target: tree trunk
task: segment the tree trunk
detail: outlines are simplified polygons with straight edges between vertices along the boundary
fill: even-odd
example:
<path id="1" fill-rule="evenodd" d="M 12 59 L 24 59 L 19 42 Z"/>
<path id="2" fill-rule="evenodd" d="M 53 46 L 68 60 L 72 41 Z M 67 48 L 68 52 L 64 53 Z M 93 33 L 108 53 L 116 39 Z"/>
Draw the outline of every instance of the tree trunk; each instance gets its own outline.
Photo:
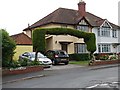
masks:
<path id="1" fill-rule="evenodd" d="M 37 61 L 37 57 L 38 51 L 36 51 L 35 56 L 35 61 Z"/>

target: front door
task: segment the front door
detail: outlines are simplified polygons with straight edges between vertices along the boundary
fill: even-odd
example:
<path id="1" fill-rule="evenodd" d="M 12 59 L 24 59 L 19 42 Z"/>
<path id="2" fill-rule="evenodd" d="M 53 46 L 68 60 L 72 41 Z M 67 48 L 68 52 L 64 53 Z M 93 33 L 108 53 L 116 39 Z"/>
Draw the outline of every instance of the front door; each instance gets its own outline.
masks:
<path id="1" fill-rule="evenodd" d="M 66 51 L 67 53 L 68 51 L 68 44 L 61 44 L 61 49 Z"/>

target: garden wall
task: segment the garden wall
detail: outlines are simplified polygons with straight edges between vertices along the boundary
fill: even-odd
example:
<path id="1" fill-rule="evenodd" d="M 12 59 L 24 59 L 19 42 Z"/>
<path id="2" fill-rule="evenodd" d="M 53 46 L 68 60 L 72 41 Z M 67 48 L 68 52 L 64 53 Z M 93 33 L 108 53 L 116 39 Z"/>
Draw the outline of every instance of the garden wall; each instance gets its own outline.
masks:
<path id="1" fill-rule="evenodd" d="M 110 60 L 106 61 L 100 60 L 102 61 L 94 61 L 91 66 L 99 65 L 103 65 L 112 64 L 116 64 L 120 63 L 120 60 Z"/>
<path id="2" fill-rule="evenodd" d="M 40 71 L 44 70 L 43 66 L 31 66 L 27 67 L 22 67 L 14 69 L 3 69 L 2 71 L 2 75 L 12 75 L 21 74 L 33 72 Z"/>

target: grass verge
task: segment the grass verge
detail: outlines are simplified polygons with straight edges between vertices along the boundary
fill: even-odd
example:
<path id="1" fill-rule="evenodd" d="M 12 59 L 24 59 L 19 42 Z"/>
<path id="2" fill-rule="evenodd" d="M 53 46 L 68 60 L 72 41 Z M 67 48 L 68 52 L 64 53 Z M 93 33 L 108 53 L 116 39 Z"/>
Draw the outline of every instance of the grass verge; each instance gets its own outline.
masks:
<path id="1" fill-rule="evenodd" d="M 78 65 L 87 66 L 89 62 L 90 61 L 70 61 L 69 64 L 74 64 Z"/>

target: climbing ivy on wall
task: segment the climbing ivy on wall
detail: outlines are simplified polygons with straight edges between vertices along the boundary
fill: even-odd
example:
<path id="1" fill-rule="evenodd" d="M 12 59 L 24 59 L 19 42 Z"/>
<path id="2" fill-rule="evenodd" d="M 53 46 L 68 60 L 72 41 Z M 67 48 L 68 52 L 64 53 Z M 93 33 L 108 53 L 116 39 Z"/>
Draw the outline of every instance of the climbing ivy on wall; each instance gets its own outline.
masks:
<path id="1" fill-rule="evenodd" d="M 77 30 L 73 29 L 65 28 L 38 28 L 34 30 L 33 33 L 33 39 L 32 37 L 33 41 L 33 47 L 36 52 L 40 52 L 44 53 L 46 49 L 45 34 L 56 35 L 69 35 L 74 36 L 80 38 L 84 38 L 84 42 L 85 42 L 87 46 L 87 50 L 91 53 L 94 53 L 96 50 L 96 41 L 95 34 L 94 33 L 90 33 Z"/>

